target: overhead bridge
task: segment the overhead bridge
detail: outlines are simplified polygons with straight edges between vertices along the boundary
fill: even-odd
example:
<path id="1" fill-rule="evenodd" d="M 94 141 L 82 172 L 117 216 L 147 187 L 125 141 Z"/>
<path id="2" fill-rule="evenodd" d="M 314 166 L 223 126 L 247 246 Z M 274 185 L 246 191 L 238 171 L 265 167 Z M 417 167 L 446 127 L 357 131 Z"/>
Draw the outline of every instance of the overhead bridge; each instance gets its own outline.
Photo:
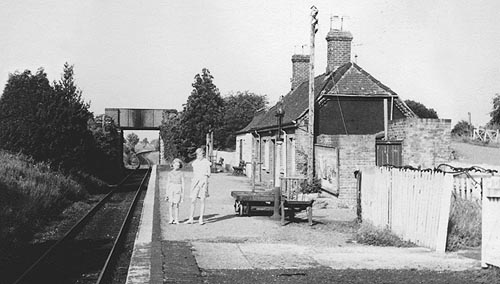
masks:
<path id="1" fill-rule="evenodd" d="M 105 115 L 111 117 L 119 128 L 123 130 L 158 130 L 164 118 L 177 114 L 177 110 L 173 109 L 142 109 L 120 108 L 105 108 Z"/>
<path id="2" fill-rule="evenodd" d="M 163 120 L 171 117 L 177 115 L 177 110 L 173 109 L 142 109 L 120 108 L 105 108 L 105 115 L 112 118 L 116 126 L 120 129 L 121 135 L 121 141 L 120 146 L 123 153 L 123 143 L 124 141 L 123 130 L 150 130 L 159 131 Z M 159 154 L 159 164 L 162 164 L 163 151 L 164 147 L 163 140 L 159 134 L 160 149 Z"/>

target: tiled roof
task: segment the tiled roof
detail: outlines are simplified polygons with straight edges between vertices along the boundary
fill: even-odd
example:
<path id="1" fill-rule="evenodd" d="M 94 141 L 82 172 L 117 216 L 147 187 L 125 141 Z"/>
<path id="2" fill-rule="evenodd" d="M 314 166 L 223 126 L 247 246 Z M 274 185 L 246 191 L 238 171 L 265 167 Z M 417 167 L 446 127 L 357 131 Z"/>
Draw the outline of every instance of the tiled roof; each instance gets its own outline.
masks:
<path id="1" fill-rule="evenodd" d="M 316 77 L 314 81 L 315 87 L 315 99 L 317 100 L 321 93 L 328 95 L 335 95 L 372 96 L 395 96 L 395 106 L 402 111 L 408 117 L 414 117 L 415 115 L 403 101 L 399 99 L 398 95 L 389 88 L 374 78 L 355 63 L 346 63 L 330 74 L 323 74 Z M 307 112 L 309 104 L 308 100 L 309 96 L 309 85 L 307 80 L 283 97 L 283 108 L 285 112 L 282 122 L 283 127 L 294 125 L 293 121 L 298 119 L 302 115 Z M 276 104 L 268 110 L 258 112 L 250 123 L 237 133 L 246 133 L 255 130 L 259 130 L 272 129 L 277 127 L 277 119 L 275 115 Z"/>

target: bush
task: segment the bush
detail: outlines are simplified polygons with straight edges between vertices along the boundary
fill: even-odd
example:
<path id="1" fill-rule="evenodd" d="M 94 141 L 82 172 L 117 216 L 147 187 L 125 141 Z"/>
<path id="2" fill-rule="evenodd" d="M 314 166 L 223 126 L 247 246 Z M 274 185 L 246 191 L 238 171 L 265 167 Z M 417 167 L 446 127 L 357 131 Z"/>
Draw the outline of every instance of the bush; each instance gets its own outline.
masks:
<path id="1" fill-rule="evenodd" d="M 453 136 L 462 137 L 470 137 L 472 136 L 472 132 L 474 127 L 466 121 L 465 120 L 461 120 L 454 126 L 451 132 L 451 133 Z"/>
<path id="2" fill-rule="evenodd" d="M 477 202 L 463 199 L 454 195 L 451 205 L 449 222 L 448 224 L 447 251 L 454 251 L 465 248 L 476 247 L 481 246 L 481 216 L 482 212 L 481 205 Z"/>
<path id="3" fill-rule="evenodd" d="M 303 193 L 307 194 L 308 193 L 317 193 L 321 192 L 321 180 L 319 179 L 314 179 L 311 185 L 306 180 L 301 186 L 300 192 Z"/>
<path id="4" fill-rule="evenodd" d="M 53 172 L 46 163 L 34 163 L 32 159 L 20 154 L 12 154 L 0 150 L 0 250 L 10 246 L 29 241 L 37 230 L 47 221 L 56 216 L 71 203 L 85 198 L 88 194 L 80 184 L 58 172 Z"/>
<path id="5" fill-rule="evenodd" d="M 121 135 L 112 118 L 102 115 L 96 118 L 89 120 L 88 127 L 92 134 L 93 138 L 93 144 L 89 152 L 91 163 L 90 168 L 86 171 L 110 183 L 117 183 L 122 177 L 122 172 L 123 154 L 121 148 Z M 104 125 L 102 122 L 103 118 L 105 121 Z"/>
<path id="6" fill-rule="evenodd" d="M 395 235 L 390 229 L 386 228 L 382 229 L 374 226 L 369 223 L 366 222 L 362 223 L 355 236 L 356 241 L 359 243 L 376 246 L 383 246 L 406 247 L 413 247 L 416 245 L 410 242 L 402 240 L 399 236 Z"/>

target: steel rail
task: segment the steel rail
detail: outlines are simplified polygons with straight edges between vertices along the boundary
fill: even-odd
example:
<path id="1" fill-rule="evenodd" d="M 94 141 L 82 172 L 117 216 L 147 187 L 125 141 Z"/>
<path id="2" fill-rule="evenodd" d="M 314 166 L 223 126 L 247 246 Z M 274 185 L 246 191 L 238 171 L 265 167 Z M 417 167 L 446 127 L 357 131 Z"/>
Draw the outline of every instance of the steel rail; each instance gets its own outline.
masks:
<path id="1" fill-rule="evenodd" d="M 75 236 L 78 232 L 86 223 L 105 203 L 125 182 L 128 179 L 140 168 L 140 162 L 139 165 L 129 174 L 124 178 L 116 185 L 112 185 L 113 189 L 105 196 L 86 214 L 74 225 L 55 243 L 51 246 L 19 277 L 17 279 L 13 284 L 18 284 L 23 282 L 26 278 L 28 276 L 35 271 L 42 262 L 64 242 L 71 238 Z M 149 172 L 146 173 L 146 177 Z"/>
<path id="2" fill-rule="evenodd" d="M 150 177 L 151 171 L 151 163 L 147 160 L 150 165 L 148 170 L 146 174 L 143 178 L 135 194 L 134 198 L 120 229 L 118 235 L 115 240 L 112 248 L 100 273 L 96 284 L 102 283 L 107 274 L 112 267 L 112 261 L 118 251 L 118 247 L 126 233 L 126 228 L 130 221 L 132 216 L 133 216 L 133 212 L 136 207 L 144 182 L 147 180 L 148 176 Z"/>

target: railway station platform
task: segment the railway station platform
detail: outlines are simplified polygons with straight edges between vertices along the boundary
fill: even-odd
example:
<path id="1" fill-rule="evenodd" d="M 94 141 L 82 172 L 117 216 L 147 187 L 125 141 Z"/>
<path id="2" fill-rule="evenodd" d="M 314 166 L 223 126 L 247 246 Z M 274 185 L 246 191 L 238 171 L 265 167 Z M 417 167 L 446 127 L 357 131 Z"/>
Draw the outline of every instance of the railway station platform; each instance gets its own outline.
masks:
<path id="1" fill-rule="evenodd" d="M 236 216 L 234 208 L 234 199 L 231 195 L 231 190 L 251 190 L 251 184 L 245 176 L 234 176 L 228 173 L 213 173 L 209 181 L 209 197 L 206 202 L 204 225 L 198 224 L 199 201 L 196 208 L 194 224 L 181 224 L 188 219 L 190 205 L 189 194 L 192 172 L 185 172 L 186 182 L 186 191 L 184 201 L 180 208 L 180 224 L 168 224 L 168 207 L 164 199 L 167 170 L 166 166 L 155 166 L 148 187 L 144 203 L 141 220 L 127 278 L 127 283 L 203 283 L 210 275 L 224 271 L 282 269 L 324 268 L 339 269 L 410 269 L 460 271 L 472 269 L 480 269 L 480 261 L 454 253 L 441 254 L 422 248 L 375 247 L 356 244 L 353 240 L 352 228 L 356 217 L 354 209 L 322 208 L 314 208 L 313 213 L 314 226 L 309 226 L 305 212 L 297 214 L 297 218 L 304 220 L 281 226 L 280 220 L 272 220 L 266 212 L 257 213 L 250 216 Z"/>

